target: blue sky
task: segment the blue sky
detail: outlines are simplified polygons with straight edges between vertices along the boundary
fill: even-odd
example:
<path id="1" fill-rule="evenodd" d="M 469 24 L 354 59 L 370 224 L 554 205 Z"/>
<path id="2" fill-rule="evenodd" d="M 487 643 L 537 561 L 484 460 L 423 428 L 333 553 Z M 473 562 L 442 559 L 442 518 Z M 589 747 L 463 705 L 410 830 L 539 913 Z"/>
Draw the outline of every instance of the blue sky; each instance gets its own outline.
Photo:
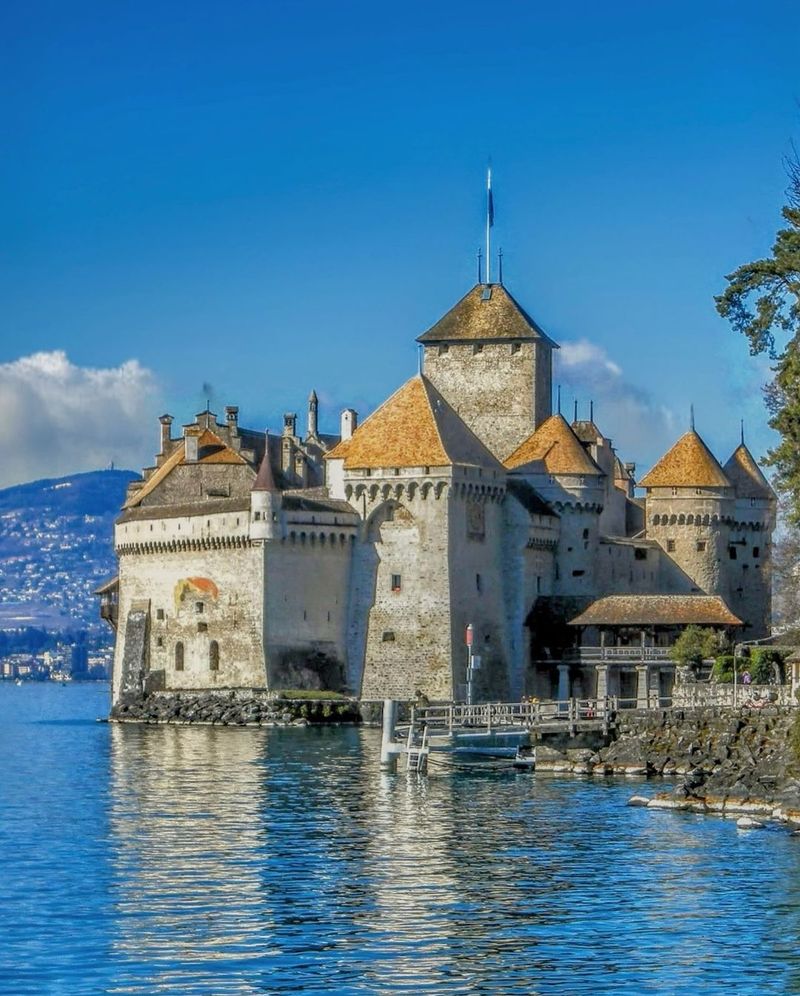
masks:
<path id="1" fill-rule="evenodd" d="M 366 413 L 416 369 L 415 339 L 472 285 L 483 222 L 485 165 L 491 155 L 495 179 L 496 243 L 504 248 L 506 285 L 554 338 L 565 344 L 559 375 L 570 414 L 573 395 L 596 398 L 598 423 L 643 470 L 686 426 L 693 401 L 699 430 L 723 460 L 734 447 L 741 416 L 757 456 L 770 444 L 758 387 L 767 373 L 713 309 L 725 273 L 771 247 L 786 184 L 781 160 L 800 133 L 800 5 L 794 2 L 544 3 L 533 2 L 457 3 L 233 3 L 31 3 L 3 8 L 0 83 L 5 138 L 0 167 L 0 296 L 3 302 L 0 371 L 4 482 L 114 460 L 125 465 L 148 460 L 157 439 L 155 416 L 166 408 L 182 422 L 205 404 L 239 403 L 246 425 L 278 425 L 283 410 L 302 410 L 311 386 L 321 395 L 322 428 L 333 429 L 344 404 Z"/>

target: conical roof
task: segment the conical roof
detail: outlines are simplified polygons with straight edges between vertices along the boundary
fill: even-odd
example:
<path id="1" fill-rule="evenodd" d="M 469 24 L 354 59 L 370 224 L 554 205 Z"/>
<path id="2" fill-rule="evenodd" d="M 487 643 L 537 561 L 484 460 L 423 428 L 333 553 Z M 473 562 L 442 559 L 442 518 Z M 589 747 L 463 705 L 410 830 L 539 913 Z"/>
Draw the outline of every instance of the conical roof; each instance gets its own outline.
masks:
<path id="1" fill-rule="evenodd" d="M 266 433 L 264 454 L 251 491 L 263 491 L 274 492 L 279 490 L 276 485 L 274 474 L 271 464 L 270 456 L 269 433 Z"/>
<path id="2" fill-rule="evenodd" d="M 350 439 L 343 441 L 326 455 L 327 459 L 344 459 L 346 468 L 471 465 L 501 469 L 499 462 L 423 375 L 417 375 L 408 381 L 359 426 Z"/>
<path id="3" fill-rule="evenodd" d="M 452 308 L 430 328 L 416 340 L 421 343 L 504 340 L 537 340 L 545 342 L 554 348 L 558 348 L 557 344 L 547 336 L 534 320 L 518 303 L 502 284 L 477 284 Z"/>
<path id="4" fill-rule="evenodd" d="M 673 446 L 640 481 L 639 485 L 646 488 L 667 486 L 678 487 L 732 487 L 731 483 L 719 463 L 696 431 L 692 429 L 681 437 Z"/>
<path id="5" fill-rule="evenodd" d="M 771 499 L 775 497 L 774 492 L 746 445 L 742 443 L 737 448 L 724 466 L 724 472 L 734 487 L 737 497 L 748 498 L 764 498 Z"/>
<path id="6" fill-rule="evenodd" d="M 507 469 L 512 469 L 535 462 L 542 462 L 544 472 L 555 475 L 563 474 L 576 475 L 594 475 L 601 476 L 603 472 L 585 450 L 580 441 L 562 415 L 558 413 L 551 416 L 540 425 L 504 462 Z"/>

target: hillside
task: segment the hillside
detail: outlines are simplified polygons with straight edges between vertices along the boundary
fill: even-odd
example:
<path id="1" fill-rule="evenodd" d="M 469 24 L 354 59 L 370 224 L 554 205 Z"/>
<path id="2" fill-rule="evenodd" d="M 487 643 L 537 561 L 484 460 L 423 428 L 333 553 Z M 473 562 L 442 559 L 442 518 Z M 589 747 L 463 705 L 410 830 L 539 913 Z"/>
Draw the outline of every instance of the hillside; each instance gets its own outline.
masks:
<path id="1" fill-rule="evenodd" d="M 0 490 L 0 630 L 31 626 L 61 632 L 85 628 L 99 629 L 96 600 L 91 591 L 116 570 L 113 552 L 113 523 L 120 510 L 128 482 L 138 476 L 129 471 L 105 470 L 28 483 Z"/>

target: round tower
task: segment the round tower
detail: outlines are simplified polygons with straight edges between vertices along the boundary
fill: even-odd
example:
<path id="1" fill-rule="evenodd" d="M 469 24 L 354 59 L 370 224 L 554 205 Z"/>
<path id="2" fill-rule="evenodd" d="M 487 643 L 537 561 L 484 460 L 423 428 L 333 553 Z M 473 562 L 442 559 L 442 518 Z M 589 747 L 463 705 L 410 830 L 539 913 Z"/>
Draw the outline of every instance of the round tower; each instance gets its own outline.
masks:
<path id="1" fill-rule="evenodd" d="M 270 439 L 267 431 L 265 441 L 265 451 L 251 492 L 250 537 L 254 540 L 270 540 L 280 535 L 280 524 L 281 494 L 276 484 L 270 457 Z"/>
<path id="2" fill-rule="evenodd" d="M 728 568 L 730 530 L 734 520 L 734 488 L 720 465 L 697 432 L 691 428 L 659 461 L 639 484 L 646 489 L 646 538 L 656 540 L 668 556 L 662 565 L 661 588 L 666 592 L 692 591 L 721 596 L 729 601 Z"/>
<path id="3" fill-rule="evenodd" d="M 777 499 L 774 493 L 743 440 L 723 467 L 735 490 L 734 517 L 729 539 L 728 579 L 729 605 L 747 624 L 745 636 L 750 639 L 757 639 L 768 634 L 771 627 L 771 575 L 772 533 L 775 527 Z"/>

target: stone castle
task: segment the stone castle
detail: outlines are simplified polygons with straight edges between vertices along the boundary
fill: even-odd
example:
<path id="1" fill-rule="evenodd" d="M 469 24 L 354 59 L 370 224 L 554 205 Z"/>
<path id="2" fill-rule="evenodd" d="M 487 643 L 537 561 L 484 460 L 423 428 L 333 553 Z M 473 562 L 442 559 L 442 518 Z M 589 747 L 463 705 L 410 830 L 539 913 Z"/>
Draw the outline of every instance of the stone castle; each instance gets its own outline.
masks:
<path id="1" fill-rule="evenodd" d="M 171 416 L 161 416 L 159 454 L 130 489 L 114 532 L 120 575 L 101 590 L 104 614 L 117 629 L 113 703 L 153 690 L 324 688 L 349 691 L 366 699 L 427 697 L 433 700 L 463 699 L 467 669 L 466 626 L 472 624 L 476 699 L 605 694 L 668 688 L 670 666 L 664 650 L 680 626 L 694 621 L 754 639 L 767 634 L 770 622 L 770 560 L 776 498 L 743 441 L 722 466 L 693 428 L 639 481 L 592 419 L 569 422 L 552 407 L 552 354 L 558 347 L 501 283 L 478 284 L 419 339 L 422 369 L 360 424 L 354 410 L 344 410 L 338 437 L 319 432 L 317 396 L 310 394 L 306 432 L 301 436 L 294 413 L 285 415 L 281 434 L 258 434 L 240 426 L 237 407 L 227 406 L 223 420 L 206 410 L 174 437 Z"/>

